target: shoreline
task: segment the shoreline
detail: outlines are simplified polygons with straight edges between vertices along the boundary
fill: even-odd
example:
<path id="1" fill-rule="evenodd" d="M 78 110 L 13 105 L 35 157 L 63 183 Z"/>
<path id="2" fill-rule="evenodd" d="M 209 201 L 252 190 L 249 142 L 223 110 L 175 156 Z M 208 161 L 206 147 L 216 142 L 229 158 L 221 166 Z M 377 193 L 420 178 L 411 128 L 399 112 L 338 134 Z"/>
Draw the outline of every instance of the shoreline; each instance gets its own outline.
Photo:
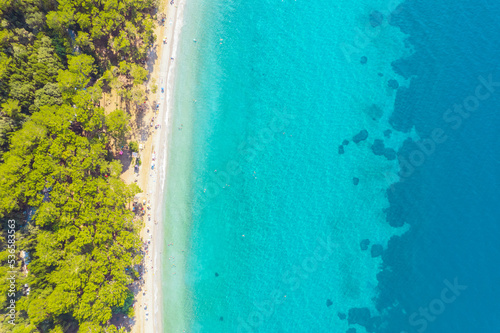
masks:
<path id="1" fill-rule="evenodd" d="M 159 123 L 166 126 L 166 130 L 162 131 L 158 142 L 161 146 L 159 158 L 160 171 L 159 182 L 156 183 L 157 202 L 155 216 L 155 220 L 161 222 L 155 226 L 154 264 L 153 281 L 154 299 L 153 312 L 153 332 L 163 332 L 164 327 L 163 306 L 163 301 L 164 291 L 162 287 L 162 277 L 161 273 L 165 260 L 160 259 L 163 252 L 165 224 L 173 222 L 165 219 L 165 208 L 169 154 L 172 130 L 173 116 L 172 112 L 173 108 L 176 74 L 176 59 L 183 19 L 184 0 L 177 0 L 180 2 L 176 5 L 169 5 L 172 10 L 168 11 L 166 23 L 172 21 L 171 30 L 169 25 L 165 27 L 169 47 L 168 45 L 168 52 L 162 52 L 162 56 L 161 65 L 166 64 L 165 73 L 160 67 L 159 81 L 161 86 L 165 87 L 165 102 L 162 106 L 162 96 L 160 96 L 160 111 L 163 107 L 163 117 L 159 119 Z M 162 95 L 161 88 L 159 94 Z"/>
<path id="2" fill-rule="evenodd" d="M 178 46 L 181 27 L 184 1 L 178 0 L 178 4 L 172 5 L 167 2 L 165 4 L 166 18 L 164 24 L 158 27 L 157 45 L 162 49 L 156 53 L 157 59 L 153 71 L 150 72 L 151 78 L 157 77 L 158 91 L 154 99 L 160 107 L 152 113 L 155 118 L 154 123 L 160 125 L 159 129 L 154 131 L 150 139 L 142 143 L 146 146 L 141 157 L 143 164 L 140 172 L 146 174 L 147 180 L 142 193 L 141 199 L 151 200 L 151 220 L 146 216 L 141 233 L 142 242 L 151 242 L 148 248 L 149 254 L 144 255 L 144 284 L 137 294 L 134 306 L 135 312 L 134 323 L 130 332 L 163 332 L 163 323 L 162 310 L 163 292 L 161 286 L 161 277 L 162 263 L 161 256 L 163 244 L 164 218 L 165 187 L 168 162 L 169 137 L 171 133 L 173 100 L 175 80 L 175 58 Z M 167 37 L 167 44 L 162 44 L 163 37 Z M 153 162 L 153 154 L 156 158 Z"/>
<path id="3" fill-rule="evenodd" d="M 175 140 L 179 138 L 173 127 L 174 120 L 178 122 L 181 115 L 178 110 L 174 110 L 174 103 L 178 97 L 176 91 L 178 62 L 174 59 L 168 68 L 165 91 L 167 100 L 168 116 L 168 140 L 162 141 L 167 143 L 166 152 L 168 157 L 162 167 L 165 172 L 165 176 L 162 180 L 163 189 L 162 194 L 161 219 L 163 223 L 160 234 L 161 242 L 157 244 L 161 247 L 157 250 L 163 257 L 158 266 L 161 270 L 161 281 L 158 275 L 156 282 L 160 289 L 160 310 L 166 316 L 160 316 L 162 330 L 155 330 L 155 332 L 187 332 L 185 305 L 186 301 L 185 288 L 185 253 L 186 246 L 185 242 L 187 238 L 186 230 L 182 216 L 182 208 L 174 203 L 179 194 L 174 189 L 178 188 L 179 176 L 176 172 L 179 165 L 177 158 L 179 153 L 184 148 Z M 184 24 L 184 9 L 186 4 L 186 0 L 179 0 L 176 12 L 175 26 L 173 30 L 174 38 L 171 53 L 173 58 L 177 59 L 179 49 L 180 37 Z M 175 160 L 175 165 L 171 163 Z"/>

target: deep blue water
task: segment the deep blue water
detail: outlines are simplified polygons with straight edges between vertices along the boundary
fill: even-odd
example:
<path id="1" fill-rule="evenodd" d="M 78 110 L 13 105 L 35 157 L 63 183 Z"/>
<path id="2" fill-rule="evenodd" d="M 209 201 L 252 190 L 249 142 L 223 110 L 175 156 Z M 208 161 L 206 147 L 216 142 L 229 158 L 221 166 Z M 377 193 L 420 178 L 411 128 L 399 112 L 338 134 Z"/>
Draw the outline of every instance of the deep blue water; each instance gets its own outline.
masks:
<path id="1" fill-rule="evenodd" d="M 437 145 L 434 152 L 425 158 L 423 164 L 388 191 L 391 204 L 388 216 L 389 224 L 404 219 L 411 225 L 410 231 L 400 238 L 392 240 L 383 257 L 385 269 L 379 276 L 381 294 L 378 300 L 378 308 L 391 312 L 385 321 L 389 325 L 380 332 L 500 332 L 500 271 L 498 264 L 500 257 L 500 245 L 498 239 L 500 232 L 500 141 L 498 133 L 500 126 L 500 46 L 498 35 L 500 28 L 500 3 L 492 1 L 424 1 L 406 1 L 392 22 L 410 36 L 409 40 L 415 51 L 412 56 L 394 63 L 395 69 L 403 75 L 412 77 L 409 88 L 399 90 L 392 123 L 396 129 L 407 130 L 414 125 L 421 138 L 429 138 L 434 128 L 441 128 L 448 139 Z M 439 301 L 446 279 L 452 282 L 456 278 L 459 284 L 467 286 L 450 305 Z M 466 111 L 462 115 L 446 112 L 466 102 L 472 111 Z M 399 153 L 406 159 L 418 147 L 409 142 Z M 486 79 L 490 76 L 497 86 L 488 92 L 481 83 L 480 76 Z M 426 317 L 420 313 L 420 308 L 428 308 L 431 302 L 435 312 Z M 482 94 L 491 94 L 475 105 L 476 89 Z M 410 318 L 414 311 L 418 313 L 411 323 Z"/>

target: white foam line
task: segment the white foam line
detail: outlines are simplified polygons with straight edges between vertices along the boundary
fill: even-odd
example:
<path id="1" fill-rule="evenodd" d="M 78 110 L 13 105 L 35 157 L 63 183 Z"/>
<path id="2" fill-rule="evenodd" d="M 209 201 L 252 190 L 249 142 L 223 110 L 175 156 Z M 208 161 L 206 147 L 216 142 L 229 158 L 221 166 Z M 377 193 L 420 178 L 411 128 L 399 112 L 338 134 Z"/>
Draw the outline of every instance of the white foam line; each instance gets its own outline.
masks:
<path id="1" fill-rule="evenodd" d="M 156 183 L 157 198 L 154 201 L 156 214 L 152 214 L 156 218 L 154 221 L 163 221 L 162 209 L 167 168 L 168 166 L 168 144 L 167 142 L 171 128 L 171 111 L 173 108 L 173 97 L 174 93 L 176 58 L 180 34 L 183 23 L 182 17 L 184 6 L 184 0 L 179 0 L 179 4 L 176 13 L 174 29 L 172 37 L 171 49 L 164 48 L 161 56 L 162 62 L 167 61 L 167 71 L 160 71 L 160 80 L 162 88 L 166 83 L 166 88 L 164 93 L 159 92 L 161 102 L 166 99 L 165 103 L 160 102 L 160 110 L 164 111 L 159 113 L 159 123 L 162 124 L 161 117 L 165 125 L 165 129 L 160 129 L 158 137 L 153 142 L 156 146 L 158 153 L 158 163 L 161 167 L 156 174 L 160 181 L 160 184 Z M 161 260 L 159 260 L 159 254 L 161 249 L 162 231 L 161 222 L 158 226 L 152 225 L 155 230 L 155 237 L 152 243 L 152 248 L 154 255 L 152 274 L 153 294 L 153 314 L 152 319 L 153 333 L 162 332 L 161 307 L 161 299 L 162 293 L 159 287 L 161 284 L 160 278 L 161 272 L 158 268 L 161 264 Z M 145 333 L 150 331 L 145 326 Z M 167 27 L 165 30 L 168 33 Z M 174 60 L 169 59 L 174 57 Z"/>

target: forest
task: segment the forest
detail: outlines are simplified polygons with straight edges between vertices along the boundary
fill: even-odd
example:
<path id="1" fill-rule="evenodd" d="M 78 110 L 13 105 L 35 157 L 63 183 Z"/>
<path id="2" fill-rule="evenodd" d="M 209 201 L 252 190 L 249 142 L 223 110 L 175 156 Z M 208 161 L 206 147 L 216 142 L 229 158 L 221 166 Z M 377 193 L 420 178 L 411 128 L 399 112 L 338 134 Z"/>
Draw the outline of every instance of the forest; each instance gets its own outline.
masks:
<path id="1" fill-rule="evenodd" d="M 129 115 L 128 105 L 142 102 L 145 98 L 145 85 L 148 75 L 145 65 L 148 52 L 156 39 L 154 34 L 156 3 L 152 0 L 0 0 L 0 332 L 123 332 L 110 323 L 114 315 L 133 317 L 131 283 L 139 278 L 138 268 L 142 261 L 139 232 L 143 223 L 135 220 L 130 206 L 134 196 L 141 191 L 136 184 L 127 185 L 120 178 L 122 164 L 112 157 L 116 149 L 126 143 Z M 103 106 L 103 95 L 113 91 L 120 97 L 120 106 L 110 111 Z M 15 310 L 9 310 L 9 304 L 15 304 Z"/>

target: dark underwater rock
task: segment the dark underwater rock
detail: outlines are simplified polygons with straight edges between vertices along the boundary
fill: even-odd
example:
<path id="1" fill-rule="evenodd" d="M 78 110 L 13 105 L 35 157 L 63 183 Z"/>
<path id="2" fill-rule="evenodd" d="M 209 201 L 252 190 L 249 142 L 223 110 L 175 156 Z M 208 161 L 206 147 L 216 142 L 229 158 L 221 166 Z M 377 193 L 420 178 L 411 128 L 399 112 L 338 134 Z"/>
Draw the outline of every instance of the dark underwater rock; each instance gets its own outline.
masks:
<path id="1" fill-rule="evenodd" d="M 384 156 L 389 160 L 395 160 L 396 158 L 396 152 L 394 149 L 390 148 L 386 148 L 384 143 L 383 140 L 378 139 L 377 138 L 371 148 L 374 154 L 378 156 Z"/>
<path id="2" fill-rule="evenodd" d="M 378 11 L 374 10 L 375 11 L 372 11 L 369 17 L 369 20 L 372 27 L 377 27 L 381 25 L 383 21 L 384 17 L 382 13 Z"/>
<path id="3" fill-rule="evenodd" d="M 395 160 L 396 158 L 396 151 L 394 149 L 390 148 L 386 148 L 384 151 L 384 156 L 389 160 Z"/>
<path id="4" fill-rule="evenodd" d="M 334 304 L 333 303 L 330 299 L 327 299 L 326 303 L 327 307 L 329 307 Z"/>
<path id="5" fill-rule="evenodd" d="M 390 79 L 388 82 L 388 86 L 393 89 L 397 89 L 399 88 L 399 84 L 397 80 L 393 79 Z"/>
<path id="6" fill-rule="evenodd" d="M 338 153 L 340 154 L 344 154 L 345 152 L 343 144 L 342 146 L 341 144 L 338 148 Z"/>
<path id="7" fill-rule="evenodd" d="M 381 316 L 372 317 L 368 308 L 350 308 L 348 314 L 348 321 L 349 325 L 357 324 L 365 327 L 367 332 L 379 332 L 379 329 L 382 324 Z M 355 332 L 356 331 L 352 331 L 348 333 Z"/>
<path id="8" fill-rule="evenodd" d="M 366 251 L 368 249 L 370 242 L 370 240 L 368 239 L 363 239 L 360 243 L 360 247 L 362 251 Z"/>
<path id="9" fill-rule="evenodd" d="M 362 64 L 366 64 L 367 62 L 367 57 L 366 56 L 362 56 L 360 59 L 360 63 Z"/>
<path id="10" fill-rule="evenodd" d="M 358 185 L 359 183 L 359 178 L 355 177 L 353 177 L 353 183 L 354 185 Z"/>
<path id="11" fill-rule="evenodd" d="M 368 308 L 350 308 L 348 314 L 348 321 L 349 325 L 359 324 L 359 325 L 367 327 L 370 324 L 371 316 L 370 312 Z"/>
<path id="12" fill-rule="evenodd" d="M 371 106 L 364 110 L 374 121 L 378 121 L 383 115 L 384 112 L 382 108 L 379 106 L 375 104 L 372 104 Z"/>
<path id="13" fill-rule="evenodd" d="M 371 148 L 374 154 L 380 156 L 384 154 L 385 150 L 385 146 L 383 141 L 379 139 L 375 139 L 374 143 Z"/>
<path id="14" fill-rule="evenodd" d="M 357 143 L 356 144 L 367 139 L 368 137 L 368 131 L 366 130 L 361 130 L 360 132 L 353 137 L 353 142 Z"/>

